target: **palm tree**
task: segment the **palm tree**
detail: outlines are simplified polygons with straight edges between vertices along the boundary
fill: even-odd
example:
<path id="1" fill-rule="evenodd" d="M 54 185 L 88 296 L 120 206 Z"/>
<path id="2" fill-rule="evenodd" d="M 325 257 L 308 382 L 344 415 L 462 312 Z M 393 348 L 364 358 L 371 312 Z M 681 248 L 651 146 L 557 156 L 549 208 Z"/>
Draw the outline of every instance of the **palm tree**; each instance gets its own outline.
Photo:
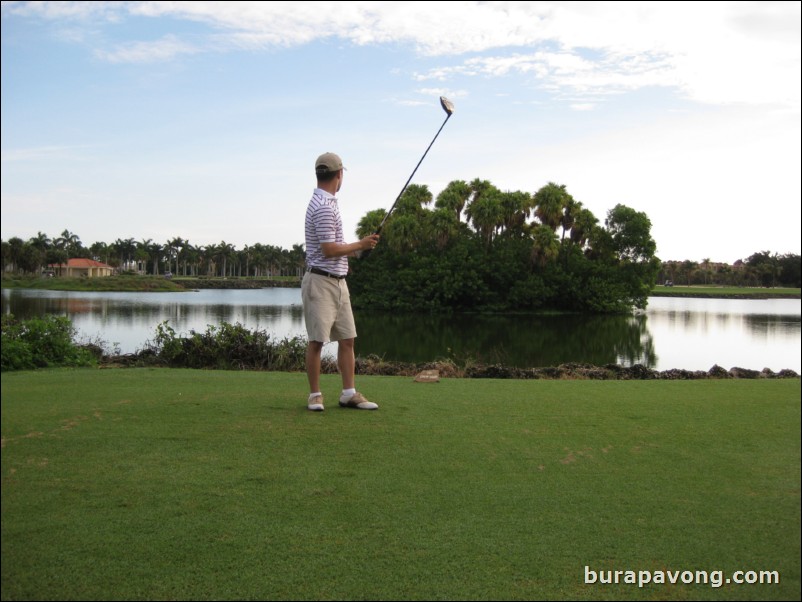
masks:
<path id="1" fill-rule="evenodd" d="M 194 246 L 187 240 L 185 246 L 181 252 L 181 256 L 183 267 L 183 275 L 187 276 L 187 265 L 190 265 L 190 274 L 196 277 L 199 273 L 201 258 L 201 248 Z"/>
<path id="2" fill-rule="evenodd" d="M 426 185 L 411 184 L 404 192 L 400 198 L 394 212 L 400 214 L 404 214 L 421 215 L 425 206 L 432 202 L 433 196 Z"/>
<path id="3" fill-rule="evenodd" d="M 571 229 L 570 238 L 572 242 L 583 248 L 590 238 L 593 228 L 599 224 L 598 220 L 590 210 L 583 207 L 576 213 Z"/>
<path id="4" fill-rule="evenodd" d="M 486 193 L 495 188 L 491 182 L 487 180 L 483 180 L 476 178 L 469 183 L 470 192 L 469 201 L 471 203 L 480 199 Z"/>
<path id="5" fill-rule="evenodd" d="M 253 247 L 246 244 L 241 252 L 238 253 L 240 270 L 238 274 L 240 276 L 242 276 L 241 269 L 243 262 L 245 267 L 245 276 L 249 278 L 250 262 L 254 254 Z"/>
<path id="6" fill-rule="evenodd" d="M 386 212 L 382 209 L 378 209 L 370 211 L 363 216 L 358 223 L 356 230 L 357 237 L 361 239 L 377 231 Z"/>
<path id="7" fill-rule="evenodd" d="M 132 260 L 133 260 L 137 249 L 137 245 L 134 239 L 131 238 L 124 240 L 118 238 L 113 244 L 112 247 L 118 252 L 121 269 L 130 269 Z"/>
<path id="8" fill-rule="evenodd" d="M 487 247 L 491 246 L 493 235 L 496 229 L 501 224 L 503 219 L 502 208 L 500 201 L 500 192 L 492 186 L 492 189 L 488 189 L 472 201 L 466 210 L 466 214 L 484 242 Z"/>
<path id="9" fill-rule="evenodd" d="M 422 230 L 422 222 L 426 213 L 425 206 L 432 202 L 433 196 L 426 185 L 413 184 L 408 187 L 399 199 L 391 218 L 387 220 L 383 232 L 388 246 L 401 252 L 405 252 L 416 248 L 421 238 Z M 360 220 L 357 230 L 358 236 L 363 237 L 375 232 L 378 228 L 371 230 L 366 228 L 374 222 L 379 212 L 371 212 Z"/>
<path id="10" fill-rule="evenodd" d="M 153 266 L 153 275 L 159 275 L 160 271 L 159 267 L 161 262 L 163 258 L 164 251 L 164 247 L 159 243 L 154 242 L 150 248 L 150 255 Z"/>
<path id="11" fill-rule="evenodd" d="M 704 258 L 702 261 L 703 270 L 704 278 L 704 284 L 707 285 L 708 283 L 708 277 L 710 273 L 711 262 L 710 258 Z"/>
<path id="12" fill-rule="evenodd" d="M 305 268 L 306 254 L 303 245 L 299 244 L 294 244 L 290 253 L 292 263 L 295 268 L 297 277 L 302 277 Z"/>
<path id="13" fill-rule="evenodd" d="M 47 251 L 51 246 L 53 241 L 45 234 L 39 231 L 36 237 L 30 238 L 28 242 L 34 247 L 38 249 L 43 251 Z"/>
<path id="14" fill-rule="evenodd" d="M 500 194 L 501 217 L 503 222 L 504 229 L 508 231 L 517 230 L 522 230 L 528 217 L 532 207 L 532 198 L 530 194 L 520 191 L 511 192 L 507 191 Z"/>
<path id="15" fill-rule="evenodd" d="M 51 247 L 52 243 L 51 239 L 45 234 L 39 231 L 36 237 L 29 238 L 28 244 L 42 253 L 40 255 L 42 263 L 41 268 L 46 267 L 47 261 L 47 254 Z"/>
<path id="16" fill-rule="evenodd" d="M 421 221 L 416 216 L 406 213 L 402 213 L 394 216 L 393 220 L 388 222 L 385 230 L 387 243 L 389 247 L 398 252 L 402 253 L 406 253 L 415 249 L 421 237 Z"/>
<path id="17" fill-rule="evenodd" d="M 459 232 L 460 224 L 453 211 L 446 207 L 441 207 L 432 212 L 429 221 L 429 226 L 433 235 L 437 248 L 441 250 L 447 246 L 451 239 L 455 237 Z"/>
<path id="18" fill-rule="evenodd" d="M 171 241 L 176 244 L 178 251 L 175 257 L 176 267 L 175 273 L 177 274 L 179 269 L 179 262 L 182 267 L 182 275 L 187 276 L 187 264 L 191 253 L 190 253 L 192 246 L 188 240 L 185 240 L 178 238 Z"/>
<path id="19" fill-rule="evenodd" d="M 281 261 L 281 249 L 273 245 L 268 245 L 265 249 L 265 259 L 268 270 L 268 276 L 271 277 L 280 271 Z"/>
<path id="20" fill-rule="evenodd" d="M 201 247 L 199 250 L 200 251 L 199 266 L 201 269 L 205 267 L 205 273 L 207 277 L 211 277 L 215 275 L 216 267 L 216 259 L 218 254 L 217 245 L 212 244 Z"/>
<path id="21" fill-rule="evenodd" d="M 143 274 L 147 274 L 147 263 L 150 258 L 150 247 L 152 244 L 152 239 L 143 239 L 142 241 L 137 243 L 134 257 L 137 263 L 137 272 Z"/>
<path id="22" fill-rule="evenodd" d="M 253 267 L 253 276 L 258 277 L 262 276 L 262 270 L 265 266 L 265 247 L 260 243 L 255 243 L 251 248 L 251 264 Z"/>
<path id="23" fill-rule="evenodd" d="M 9 250 L 9 257 L 13 272 L 16 272 L 19 262 L 21 258 L 24 245 L 24 241 L 18 237 L 13 237 L 8 240 Z"/>
<path id="24" fill-rule="evenodd" d="M 533 234 L 532 261 L 537 266 L 543 267 L 558 256 L 559 252 L 559 241 L 555 231 L 550 226 L 543 224 L 534 226 Z"/>
<path id="25" fill-rule="evenodd" d="M 448 184 L 444 190 L 439 194 L 435 203 L 435 208 L 443 208 L 451 211 L 455 213 L 457 221 L 461 221 L 461 214 L 472 193 L 471 187 L 464 180 L 454 180 Z"/>
<path id="26" fill-rule="evenodd" d="M 53 242 L 58 248 L 66 250 L 70 258 L 78 257 L 82 255 L 83 248 L 80 239 L 76 234 L 70 232 L 66 229 L 60 234 L 62 235 Z"/>
<path id="27" fill-rule="evenodd" d="M 40 272 L 42 266 L 45 261 L 45 251 L 37 248 L 29 243 L 24 243 L 22 247 L 20 256 L 18 260 L 18 268 L 24 273 L 28 273 L 35 274 Z"/>
<path id="28" fill-rule="evenodd" d="M 293 262 L 290 251 L 281 247 L 281 275 L 285 276 L 290 274 L 294 267 Z"/>
<path id="29" fill-rule="evenodd" d="M 175 237 L 175 238 L 168 240 L 164 248 L 167 261 L 167 271 L 173 271 L 174 275 L 178 273 L 178 258 L 185 245 L 188 244 L 180 237 Z M 171 269 L 171 261 L 175 261 L 175 271 Z"/>
<path id="30" fill-rule="evenodd" d="M 223 278 L 227 276 L 227 266 L 228 260 L 232 258 L 235 250 L 234 246 L 222 240 L 221 243 L 215 247 L 215 258 L 221 262 L 221 270 L 220 274 Z"/>
<path id="31" fill-rule="evenodd" d="M 541 224 L 545 225 L 556 231 L 562 221 L 564 209 L 572 198 L 566 191 L 565 185 L 558 185 L 552 182 L 550 182 L 538 190 L 534 195 L 535 213 Z"/>
<path id="32" fill-rule="evenodd" d="M 570 194 L 565 204 L 563 214 L 560 221 L 560 225 L 562 226 L 562 232 L 561 241 L 564 241 L 566 236 L 566 232 L 573 229 L 578 213 L 582 210 L 583 205 L 580 201 L 576 201 Z"/>
<path id="33" fill-rule="evenodd" d="M 159 275 L 159 264 L 163 251 L 162 245 L 153 242 L 152 239 L 143 239 L 138 245 L 136 252 L 137 259 L 145 263 L 145 273 L 147 273 L 147 262 L 149 259 L 152 263 L 153 268 L 151 273 L 154 275 Z"/>
<path id="34" fill-rule="evenodd" d="M 11 262 L 11 248 L 9 243 L 3 240 L 0 240 L 0 259 L 2 262 L 0 266 L 2 268 L 2 272 L 5 273 L 7 267 Z"/>
<path id="35" fill-rule="evenodd" d="M 698 268 L 698 263 L 690 260 L 684 260 L 681 265 L 681 269 L 685 277 L 686 283 L 689 287 L 692 283 L 692 275 Z"/>
<path id="36" fill-rule="evenodd" d="M 102 261 L 104 263 L 109 264 L 109 256 L 112 251 L 112 247 L 104 242 L 95 242 L 90 246 L 89 251 L 93 258 L 98 261 Z"/>

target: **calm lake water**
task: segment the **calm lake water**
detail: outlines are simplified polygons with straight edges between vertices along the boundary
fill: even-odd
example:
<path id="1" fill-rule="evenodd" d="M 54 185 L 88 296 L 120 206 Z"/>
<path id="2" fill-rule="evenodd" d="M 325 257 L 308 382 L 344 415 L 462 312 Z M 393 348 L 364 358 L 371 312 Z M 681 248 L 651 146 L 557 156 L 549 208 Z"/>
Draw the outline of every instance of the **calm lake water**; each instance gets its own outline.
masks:
<path id="1" fill-rule="evenodd" d="M 632 316 L 490 316 L 468 315 L 445 316 L 356 313 L 358 355 L 375 354 L 387 360 L 420 362 L 449 357 L 525 367 L 551 366 L 566 362 L 640 364 L 659 370 L 673 369 L 709 370 L 715 363 L 725 368 L 738 367 L 760 370 L 767 367 L 775 371 L 788 368 L 802 373 L 802 300 L 757 300 L 701 299 L 653 297 L 646 311 Z M 207 290 L 177 293 L 95 293 L 6 289 L 2 291 L 2 312 L 25 319 L 50 313 L 70 317 L 82 341 L 102 341 L 108 352 L 131 353 L 143 348 L 155 335 L 157 325 L 166 320 L 178 334 L 207 330 L 207 326 L 227 322 L 265 331 L 278 339 L 305 334 L 299 289 L 278 288 L 254 290 Z M 325 346 L 327 355 L 336 355 L 336 343 Z"/>

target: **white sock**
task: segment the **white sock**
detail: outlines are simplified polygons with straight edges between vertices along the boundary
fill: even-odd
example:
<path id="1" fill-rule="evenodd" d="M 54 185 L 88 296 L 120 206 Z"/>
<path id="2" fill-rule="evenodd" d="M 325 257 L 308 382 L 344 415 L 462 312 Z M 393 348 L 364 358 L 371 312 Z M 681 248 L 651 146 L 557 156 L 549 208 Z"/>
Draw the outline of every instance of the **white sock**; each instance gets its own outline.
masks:
<path id="1" fill-rule="evenodd" d="M 344 389 L 342 392 L 340 399 L 342 401 L 347 401 L 356 394 L 356 390 L 355 388 L 351 388 L 349 389 Z"/>
<path id="2" fill-rule="evenodd" d="M 308 400 L 308 403 L 312 403 L 314 399 L 314 398 L 323 396 L 321 392 L 310 393 Z"/>

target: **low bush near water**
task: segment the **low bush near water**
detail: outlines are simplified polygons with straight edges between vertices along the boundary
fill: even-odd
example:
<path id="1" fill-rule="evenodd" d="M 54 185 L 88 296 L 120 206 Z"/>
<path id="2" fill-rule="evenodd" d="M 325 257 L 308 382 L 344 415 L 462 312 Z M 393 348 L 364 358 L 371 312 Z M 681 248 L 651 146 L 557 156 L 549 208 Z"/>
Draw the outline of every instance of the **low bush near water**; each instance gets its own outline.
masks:
<path id="1" fill-rule="evenodd" d="M 301 337 L 286 338 L 275 342 L 266 331 L 257 329 L 252 331 L 241 324 L 222 323 L 218 326 L 209 325 L 204 332 L 190 331 L 189 336 L 179 336 L 166 321 L 158 325 L 155 341 L 150 351 L 159 359 L 159 363 L 172 367 L 197 368 L 293 371 L 304 370 L 305 363 L 306 340 Z"/>
<path id="2" fill-rule="evenodd" d="M 75 331 L 69 318 L 53 315 L 27 320 L 19 320 L 10 314 L 2 317 L 2 371 L 20 370 L 51 367 L 62 367 L 89 366 L 97 361 L 91 350 L 74 342 Z"/>
<path id="3" fill-rule="evenodd" d="M 2 318 L 2 372 L 41 368 L 91 366 L 99 362 L 106 367 L 140 366 L 203 369 L 305 372 L 306 338 L 301 336 L 274 339 L 264 330 L 250 330 L 240 323 L 232 324 L 224 322 L 218 326 L 210 325 L 202 332 L 191 330 L 188 335 L 180 335 L 165 321 L 159 324 L 153 341 L 146 342 L 143 349 L 134 354 L 106 353 L 103 342 L 79 343 L 74 342 L 75 332 L 69 319 L 53 315 L 22 321 L 9 315 Z M 356 358 L 356 373 L 362 375 L 413 376 L 424 370 L 437 370 L 441 376 L 455 378 L 625 380 L 684 380 L 732 378 L 745 379 L 770 378 L 799 378 L 793 370 L 782 370 L 777 374 L 765 368 L 762 372 L 735 367 L 729 370 L 716 365 L 708 371 L 668 370 L 659 372 L 638 364 L 629 367 L 613 364 L 602 366 L 572 363 L 536 368 L 519 368 L 495 364 L 482 364 L 470 358 L 439 358 L 429 362 L 413 363 L 394 361 L 373 355 Z M 321 368 L 323 374 L 338 373 L 336 358 L 322 357 Z"/>

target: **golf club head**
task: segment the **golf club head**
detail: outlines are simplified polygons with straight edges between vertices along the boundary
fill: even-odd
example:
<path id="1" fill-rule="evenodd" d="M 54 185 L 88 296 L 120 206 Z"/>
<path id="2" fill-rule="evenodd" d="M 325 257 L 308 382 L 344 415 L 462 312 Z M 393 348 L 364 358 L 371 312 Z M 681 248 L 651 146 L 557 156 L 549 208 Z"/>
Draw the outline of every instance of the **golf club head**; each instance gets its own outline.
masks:
<path id="1" fill-rule="evenodd" d="M 450 116 L 454 113 L 454 107 L 453 103 L 443 96 L 440 96 L 440 103 L 445 112 Z"/>

